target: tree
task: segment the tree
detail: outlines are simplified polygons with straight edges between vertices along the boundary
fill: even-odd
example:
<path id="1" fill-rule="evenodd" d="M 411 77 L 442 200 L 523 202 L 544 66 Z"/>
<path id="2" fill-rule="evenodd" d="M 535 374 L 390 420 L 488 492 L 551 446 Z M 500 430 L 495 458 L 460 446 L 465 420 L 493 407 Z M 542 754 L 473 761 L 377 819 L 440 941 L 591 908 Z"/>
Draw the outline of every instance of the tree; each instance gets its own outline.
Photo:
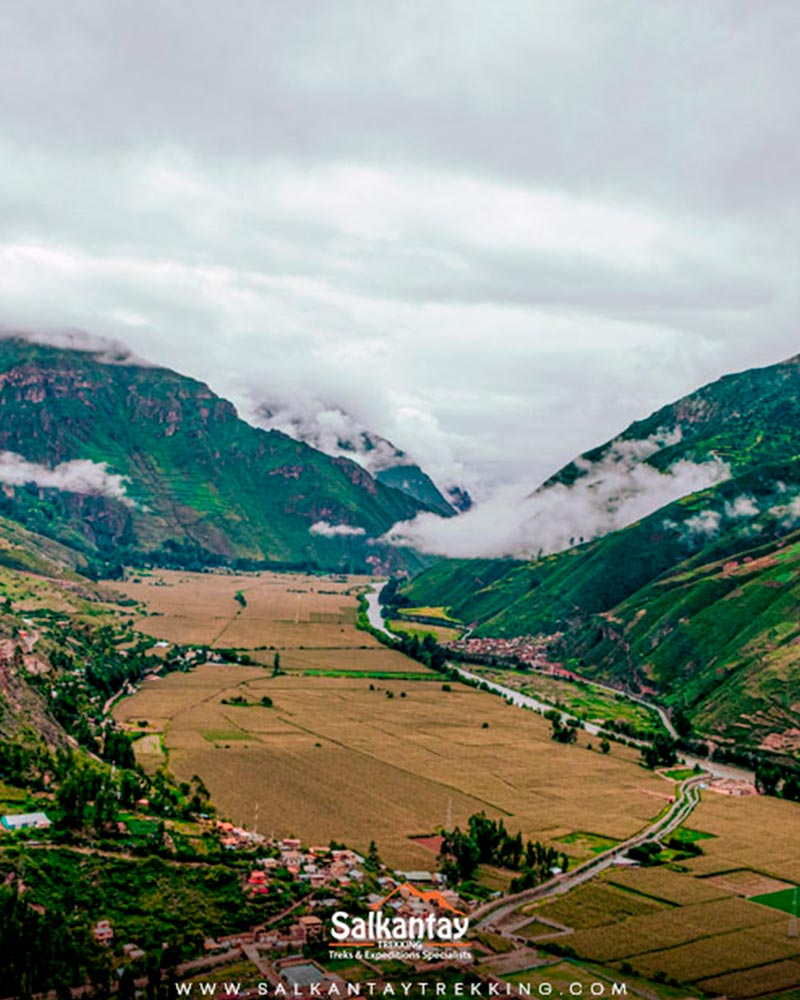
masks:
<path id="1" fill-rule="evenodd" d="M 680 738 L 685 739 L 691 737 L 693 729 L 692 724 L 683 706 L 679 706 L 674 712 L 672 716 L 672 723 L 675 730 Z"/>
<path id="2" fill-rule="evenodd" d="M 756 787 L 759 793 L 773 796 L 777 795 L 779 784 L 781 780 L 781 770 L 777 765 L 764 761 L 762 761 L 757 764 L 755 771 L 755 781 Z"/>
<path id="3" fill-rule="evenodd" d="M 234 598 L 240 605 L 242 609 L 247 606 L 247 602 L 243 592 L 240 590 L 235 593 Z"/>
<path id="4" fill-rule="evenodd" d="M 611 748 L 611 744 L 607 738 L 603 738 L 600 744 L 600 749 L 603 754 L 609 754 Z"/>
<path id="5" fill-rule="evenodd" d="M 642 749 L 642 755 L 645 765 L 652 769 L 662 766 L 673 766 L 677 761 L 677 750 L 675 740 L 666 733 L 661 732 L 656 734 L 652 743 Z"/>
<path id="6" fill-rule="evenodd" d="M 381 869 L 382 863 L 375 840 L 371 840 L 365 860 L 364 867 L 368 870 L 374 873 Z"/>

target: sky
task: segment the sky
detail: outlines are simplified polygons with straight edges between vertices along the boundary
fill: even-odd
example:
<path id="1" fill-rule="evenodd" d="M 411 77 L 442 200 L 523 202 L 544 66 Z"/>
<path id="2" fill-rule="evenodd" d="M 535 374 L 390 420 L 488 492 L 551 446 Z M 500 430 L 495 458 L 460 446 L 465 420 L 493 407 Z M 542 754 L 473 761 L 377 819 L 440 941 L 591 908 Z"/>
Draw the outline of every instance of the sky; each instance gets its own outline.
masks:
<path id="1" fill-rule="evenodd" d="M 566 461 L 667 402 L 727 372 L 798 354 L 799 147 L 794 94 L 800 92 L 800 6 L 793 0 L 521 0 L 316 2 L 131 0 L 13 0 L 0 6 L 0 326 L 34 330 L 76 328 L 124 341 L 138 354 L 204 380 L 249 414 L 266 402 L 307 412 L 338 406 L 418 459 L 441 482 L 464 482 L 480 496 L 496 488 L 529 490 Z"/>

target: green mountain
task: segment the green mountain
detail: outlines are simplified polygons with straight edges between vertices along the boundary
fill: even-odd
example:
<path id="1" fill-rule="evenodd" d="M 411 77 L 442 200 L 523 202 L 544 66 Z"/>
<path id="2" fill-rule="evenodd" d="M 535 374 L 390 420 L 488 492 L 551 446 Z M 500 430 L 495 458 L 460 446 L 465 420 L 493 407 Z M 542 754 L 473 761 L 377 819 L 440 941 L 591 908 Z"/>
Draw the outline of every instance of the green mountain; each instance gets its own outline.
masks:
<path id="1" fill-rule="evenodd" d="M 421 567 L 420 557 L 372 542 L 398 520 L 409 518 L 427 506 L 376 480 L 353 461 L 328 456 L 277 431 L 261 431 L 240 420 L 232 404 L 214 394 L 206 385 L 169 370 L 121 359 L 118 363 L 96 353 L 45 346 L 14 337 L 0 340 L 0 513 L 37 532 L 105 562 L 153 558 L 162 563 L 195 566 L 238 560 L 289 564 L 306 563 L 341 569 Z"/>
<path id="2" fill-rule="evenodd" d="M 409 465 L 396 465 L 378 470 L 375 474 L 375 479 L 379 482 L 398 490 L 411 497 L 424 506 L 444 517 L 452 517 L 456 512 L 453 506 L 447 501 L 431 479 L 417 464 Z"/>
<path id="3" fill-rule="evenodd" d="M 575 483 L 622 442 L 651 442 L 639 460 L 664 471 L 680 461 L 725 460 L 732 477 L 712 488 L 682 498 L 627 527 L 568 550 L 534 560 L 444 560 L 417 576 L 404 592 L 416 605 L 441 606 L 485 637 L 541 633 L 555 635 L 553 651 L 582 670 L 636 690 L 645 684 L 658 690 L 669 704 L 684 707 L 699 731 L 753 746 L 800 748 L 800 630 L 795 630 L 800 592 L 795 585 L 800 502 L 800 362 L 795 358 L 781 364 L 728 376 L 630 426 L 623 434 L 569 464 L 543 486 Z"/>

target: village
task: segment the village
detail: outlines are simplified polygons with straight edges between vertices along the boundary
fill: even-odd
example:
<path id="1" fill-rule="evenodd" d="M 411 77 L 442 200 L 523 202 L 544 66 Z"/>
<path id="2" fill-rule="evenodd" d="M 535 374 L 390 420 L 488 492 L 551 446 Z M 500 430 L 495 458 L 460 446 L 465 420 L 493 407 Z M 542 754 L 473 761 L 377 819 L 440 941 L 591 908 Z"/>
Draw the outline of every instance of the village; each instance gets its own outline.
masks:
<path id="1" fill-rule="evenodd" d="M 274 887 L 284 887 L 288 880 L 305 888 L 300 898 L 264 922 L 249 928 L 204 939 L 202 955 L 178 966 L 175 971 L 180 981 L 206 981 L 210 975 L 220 975 L 244 962 L 258 970 L 259 982 L 269 984 L 270 992 L 296 997 L 342 995 L 346 980 L 325 966 L 341 964 L 341 958 L 349 954 L 328 938 L 329 917 L 336 911 L 368 915 L 387 914 L 394 918 L 430 924 L 440 917 L 456 914 L 465 919 L 471 907 L 446 886 L 442 874 L 425 870 L 391 871 L 374 856 L 368 858 L 348 848 L 322 845 L 304 846 L 298 837 L 270 838 L 220 819 L 207 821 L 224 850 L 252 857 L 252 865 L 242 869 L 241 891 L 244 899 L 268 898 Z M 112 922 L 104 917 L 95 922 L 91 932 L 97 945 L 112 950 L 119 963 L 118 975 L 128 968 L 138 977 L 144 969 L 145 951 L 136 941 L 118 942 Z M 259 996 L 257 985 L 238 993 L 240 997 Z M 20 818 L 14 826 L 18 829 L 40 826 L 32 821 L 24 827 Z M 419 956 L 409 952 L 409 962 L 424 965 Z M 365 963 L 379 980 L 382 969 Z"/>
<path id="2" fill-rule="evenodd" d="M 467 637 L 449 641 L 442 644 L 447 651 L 458 654 L 471 661 L 491 665 L 500 662 L 522 665 L 559 676 L 575 679 L 576 675 L 551 658 L 549 651 L 551 643 L 561 637 L 561 632 L 545 636 L 524 635 L 505 638 L 489 638 Z"/>

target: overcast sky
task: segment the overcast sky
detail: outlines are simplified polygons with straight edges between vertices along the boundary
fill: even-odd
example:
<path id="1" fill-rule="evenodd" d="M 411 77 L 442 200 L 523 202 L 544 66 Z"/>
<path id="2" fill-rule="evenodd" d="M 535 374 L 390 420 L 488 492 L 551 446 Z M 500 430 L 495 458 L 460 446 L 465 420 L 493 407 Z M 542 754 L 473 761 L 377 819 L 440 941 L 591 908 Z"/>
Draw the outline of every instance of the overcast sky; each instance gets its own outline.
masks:
<path id="1" fill-rule="evenodd" d="M 201 378 L 245 408 L 262 400 L 338 404 L 413 453 L 439 477 L 523 482 L 530 487 L 570 457 L 666 402 L 726 372 L 800 352 L 797 95 L 800 91 L 800 5 L 794 0 L 460 0 L 227 2 L 150 0 L 11 0 L 0 5 L 0 323 L 32 328 L 73 326 L 122 339 L 141 355 Z"/>

